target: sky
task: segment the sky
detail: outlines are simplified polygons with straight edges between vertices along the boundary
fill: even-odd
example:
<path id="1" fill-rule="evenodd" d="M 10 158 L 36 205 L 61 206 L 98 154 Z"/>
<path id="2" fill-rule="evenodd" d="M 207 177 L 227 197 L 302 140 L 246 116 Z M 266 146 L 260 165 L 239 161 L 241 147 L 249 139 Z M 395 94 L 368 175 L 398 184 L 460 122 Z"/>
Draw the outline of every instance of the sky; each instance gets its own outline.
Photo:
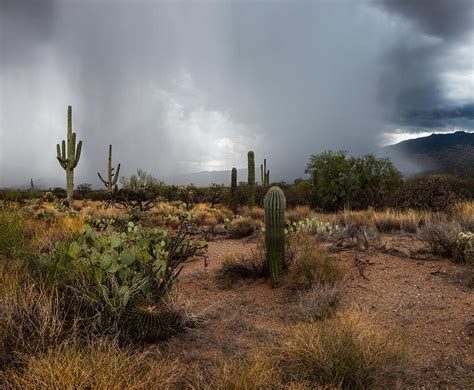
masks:
<path id="1" fill-rule="evenodd" d="M 73 105 L 73 127 L 84 144 L 81 159 L 75 172 L 75 184 L 87 182 L 98 188 L 101 184 L 96 173 L 106 169 L 108 145 L 113 143 L 113 161 L 122 163 L 122 175 L 129 175 L 140 168 L 168 181 L 182 174 L 206 170 L 227 170 L 246 167 L 247 150 L 254 150 L 258 165 L 265 156 L 271 169 L 284 175 L 302 176 L 309 155 L 329 149 L 346 150 L 353 154 L 371 153 L 382 145 L 422 134 L 474 129 L 474 0 L 404 0 L 222 1 L 0 0 L 0 187 L 24 185 L 32 178 L 41 183 L 52 185 L 62 184 L 65 175 L 56 158 L 55 145 L 66 137 L 67 105 Z"/>

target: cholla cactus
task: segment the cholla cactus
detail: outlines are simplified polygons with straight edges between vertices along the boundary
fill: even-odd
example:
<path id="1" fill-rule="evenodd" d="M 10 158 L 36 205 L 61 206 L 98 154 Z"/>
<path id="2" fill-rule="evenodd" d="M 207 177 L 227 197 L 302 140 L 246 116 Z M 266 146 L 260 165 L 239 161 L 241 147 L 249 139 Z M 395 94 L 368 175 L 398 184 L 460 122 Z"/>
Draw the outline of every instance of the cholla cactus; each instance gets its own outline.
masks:
<path id="1" fill-rule="evenodd" d="M 278 286 L 278 282 L 283 270 L 284 262 L 285 234 L 285 221 L 284 216 L 286 204 L 285 196 L 282 190 L 278 187 L 274 186 L 267 193 L 264 200 L 265 220 L 265 238 L 267 262 L 270 275 L 274 286 Z"/>
<path id="2" fill-rule="evenodd" d="M 249 150 L 248 155 L 248 206 L 251 210 L 255 205 L 255 165 L 254 152 Z"/>
<path id="3" fill-rule="evenodd" d="M 66 171 L 67 185 L 67 196 L 68 204 L 71 205 L 72 201 L 74 186 L 74 169 L 77 165 L 80 158 L 82 146 L 82 141 L 79 141 L 76 149 L 76 133 L 72 131 L 72 107 L 68 105 L 68 118 L 67 141 L 67 151 L 66 148 L 66 141 L 62 140 L 62 145 L 57 144 L 57 158 L 62 168 Z"/>
<path id="4" fill-rule="evenodd" d="M 470 232 L 460 232 L 456 244 L 456 248 L 457 256 L 461 262 L 469 264 L 474 262 L 474 233 Z"/>
<path id="5" fill-rule="evenodd" d="M 118 164 L 117 169 L 115 173 L 113 173 L 114 169 L 112 166 L 112 145 L 109 145 L 108 167 L 107 170 L 107 180 L 104 180 L 101 176 L 99 172 L 97 173 L 100 179 L 104 184 L 109 192 L 112 193 L 113 189 L 117 182 L 119 175 L 120 167 L 120 163 Z"/>

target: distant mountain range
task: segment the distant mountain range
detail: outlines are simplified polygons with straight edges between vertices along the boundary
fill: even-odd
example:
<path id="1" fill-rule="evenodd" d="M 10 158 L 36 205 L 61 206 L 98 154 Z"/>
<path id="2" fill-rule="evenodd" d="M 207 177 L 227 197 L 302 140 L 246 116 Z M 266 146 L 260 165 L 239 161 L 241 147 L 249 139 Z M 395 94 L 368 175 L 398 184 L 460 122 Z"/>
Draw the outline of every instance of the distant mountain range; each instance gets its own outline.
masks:
<path id="1" fill-rule="evenodd" d="M 397 167 L 406 176 L 436 174 L 450 174 L 466 178 L 474 178 L 474 133 L 470 133 L 462 131 L 458 131 L 450 134 L 433 134 L 429 136 L 403 141 L 399 143 L 382 148 L 378 154 L 389 157 Z"/>

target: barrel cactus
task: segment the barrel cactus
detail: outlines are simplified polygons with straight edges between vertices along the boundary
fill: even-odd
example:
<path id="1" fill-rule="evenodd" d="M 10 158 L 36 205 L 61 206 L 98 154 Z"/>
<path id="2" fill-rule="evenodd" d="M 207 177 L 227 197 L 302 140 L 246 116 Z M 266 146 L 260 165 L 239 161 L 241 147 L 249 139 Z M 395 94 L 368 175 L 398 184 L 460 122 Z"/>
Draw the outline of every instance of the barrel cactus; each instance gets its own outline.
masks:
<path id="1" fill-rule="evenodd" d="M 286 204 L 285 196 L 282 190 L 279 187 L 275 186 L 268 190 L 264 200 L 265 220 L 265 235 L 266 253 L 268 269 L 274 286 L 277 286 L 283 270 L 284 263 L 285 241 L 285 221 L 284 216 Z"/>
<path id="2" fill-rule="evenodd" d="M 76 133 L 72 131 L 72 107 L 68 105 L 68 118 L 67 141 L 67 150 L 66 147 L 66 142 L 64 139 L 61 145 L 57 144 L 57 158 L 62 168 L 66 171 L 67 185 L 67 195 L 68 205 L 72 205 L 72 201 L 74 186 L 74 168 L 76 168 L 80 158 L 82 146 L 82 141 L 79 141 L 76 149 Z"/>
<path id="3" fill-rule="evenodd" d="M 249 150 L 248 155 L 248 207 L 252 209 L 255 205 L 255 165 L 254 152 Z"/>

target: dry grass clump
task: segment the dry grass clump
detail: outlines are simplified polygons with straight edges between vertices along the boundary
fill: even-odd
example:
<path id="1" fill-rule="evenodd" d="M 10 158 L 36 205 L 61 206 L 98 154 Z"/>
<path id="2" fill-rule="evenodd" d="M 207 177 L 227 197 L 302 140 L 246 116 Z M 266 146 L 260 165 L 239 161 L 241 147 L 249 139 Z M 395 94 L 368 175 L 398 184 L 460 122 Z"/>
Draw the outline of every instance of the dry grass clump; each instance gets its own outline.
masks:
<path id="1" fill-rule="evenodd" d="M 340 306 L 343 295 L 343 287 L 341 283 L 334 284 L 316 284 L 306 291 L 298 291 L 298 301 L 295 310 L 296 318 L 303 320 L 321 320 L 332 316 Z"/>
<path id="2" fill-rule="evenodd" d="M 287 210 L 285 213 L 285 219 L 290 221 L 291 223 L 295 223 L 301 220 L 308 218 L 312 215 L 312 212 L 309 206 L 296 206 L 295 208 Z"/>
<path id="3" fill-rule="evenodd" d="M 181 375 L 180 365 L 175 362 L 155 357 L 148 353 L 135 351 L 127 348 L 120 348 L 110 342 L 103 341 L 84 346 L 72 344 L 64 344 L 51 349 L 40 355 L 33 355 L 25 357 L 25 368 L 17 371 L 9 370 L 0 373 L 0 381 L 5 389 L 124 389 L 172 389 L 179 387 L 178 382 Z"/>
<path id="4" fill-rule="evenodd" d="M 82 231 L 83 227 L 83 218 L 78 216 L 79 217 L 66 217 L 57 219 L 53 224 L 46 224 L 41 221 L 38 221 L 30 219 L 25 223 L 25 233 L 29 241 L 29 246 L 32 252 L 36 254 L 43 253 L 50 253 L 54 248 L 55 242 L 60 241 L 67 241 L 71 236 L 73 232 Z"/>
<path id="5" fill-rule="evenodd" d="M 467 231 L 474 232 L 474 201 L 465 201 L 467 202 L 456 203 L 449 211 L 449 215 L 451 219 L 458 222 L 462 227 L 463 231 Z"/>
<path id="6" fill-rule="evenodd" d="M 468 289 L 474 289 L 474 265 L 470 264 L 466 265 L 462 268 L 456 271 L 452 277 L 453 281 L 464 287 Z"/>
<path id="7" fill-rule="evenodd" d="M 299 289 L 310 289 L 313 285 L 326 284 L 334 285 L 343 279 L 343 272 L 334 260 L 329 257 L 328 253 L 324 250 L 313 240 L 299 241 L 299 247 L 294 258 L 289 265 L 288 275 L 289 285 L 294 288 Z"/>
<path id="8" fill-rule="evenodd" d="M 240 214 L 245 217 L 248 217 L 254 220 L 261 221 L 263 221 L 264 217 L 264 209 L 259 207 L 254 207 L 250 209 L 246 206 L 245 206 L 240 209 Z"/>
<path id="9" fill-rule="evenodd" d="M 24 233 L 24 227 L 26 220 L 25 214 L 19 211 L 5 209 L 0 211 L 0 254 L 8 258 L 12 258 L 20 256 L 24 253 L 26 243 Z"/>
<path id="10" fill-rule="evenodd" d="M 0 264 L 0 366 L 17 363 L 21 356 L 39 353 L 60 342 L 64 337 L 65 315 L 61 308 L 62 304 L 57 292 L 49 290 L 38 284 L 23 270 L 11 265 Z"/>
<path id="11" fill-rule="evenodd" d="M 413 210 L 403 211 L 389 209 L 382 212 L 377 212 L 373 214 L 373 219 L 375 226 L 379 232 L 385 233 L 403 231 L 409 233 L 416 233 L 418 228 L 424 224 L 427 219 L 427 213 L 418 212 Z"/>
<path id="12" fill-rule="evenodd" d="M 241 358 L 236 358 L 232 360 L 227 360 L 221 359 L 212 370 L 201 375 L 198 381 L 199 385 L 195 388 L 206 390 L 238 390 L 277 389 L 284 389 L 283 385 L 281 381 L 281 375 L 276 361 L 262 354 L 261 356 L 255 356 L 249 359 Z"/>
<path id="13" fill-rule="evenodd" d="M 265 277 L 267 274 L 267 265 L 265 259 L 265 254 L 263 248 L 259 248 L 248 255 L 242 255 L 230 256 L 224 259 L 222 266 L 217 273 L 217 278 L 220 283 L 221 287 L 230 288 L 236 283 L 242 280 L 251 280 Z"/>
<path id="14" fill-rule="evenodd" d="M 229 224 L 228 229 L 228 233 L 230 238 L 238 239 L 241 238 L 248 237 L 256 233 L 260 225 L 253 219 L 249 217 L 241 217 L 243 218 L 238 218 L 234 220 Z"/>
<path id="15" fill-rule="evenodd" d="M 366 389 L 390 378 L 400 367 L 404 353 L 400 338 L 394 334 L 385 332 L 375 327 L 364 314 L 351 310 L 345 310 L 337 314 L 332 318 L 317 322 L 301 323 L 288 327 L 282 336 L 280 350 L 281 368 L 286 378 L 292 381 L 306 381 L 325 386 L 339 386 L 349 389 Z"/>

